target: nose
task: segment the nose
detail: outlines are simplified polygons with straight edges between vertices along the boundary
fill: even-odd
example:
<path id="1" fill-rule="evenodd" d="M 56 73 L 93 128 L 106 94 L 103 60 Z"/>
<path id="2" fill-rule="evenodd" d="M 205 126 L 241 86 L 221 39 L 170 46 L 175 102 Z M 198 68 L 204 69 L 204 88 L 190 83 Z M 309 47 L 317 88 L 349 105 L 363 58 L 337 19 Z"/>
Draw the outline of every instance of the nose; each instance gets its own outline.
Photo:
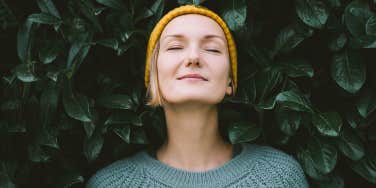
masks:
<path id="1" fill-rule="evenodd" d="M 198 48 L 192 47 L 189 51 L 187 55 L 186 61 L 185 63 L 187 67 L 190 66 L 195 66 L 200 67 L 201 65 L 200 61 L 200 57 Z"/>

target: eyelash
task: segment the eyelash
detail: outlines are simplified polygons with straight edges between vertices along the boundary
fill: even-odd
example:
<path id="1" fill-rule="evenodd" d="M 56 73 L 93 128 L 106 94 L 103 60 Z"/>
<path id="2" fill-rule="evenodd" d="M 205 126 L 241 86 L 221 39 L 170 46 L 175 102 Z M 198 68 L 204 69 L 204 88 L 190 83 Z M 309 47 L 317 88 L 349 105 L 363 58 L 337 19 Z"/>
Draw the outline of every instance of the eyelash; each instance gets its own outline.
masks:
<path id="1" fill-rule="evenodd" d="M 221 53 L 220 52 L 219 50 L 211 49 L 206 50 L 208 51 L 217 53 Z M 180 47 L 175 47 L 171 48 L 166 49 L 168 50 L 172 50 L 183 49 Z"/>
<path id="2" fill-rule="evenodd" d="M 217 53 L 221 53 L 220 52 L 219 50 L 211 49 L 206 50 L 209 51 Z"/>
<path id="3" fill-rule="evenodd" d="M 180 47 L 172 47 L 174 48 L 169 48 L 166 50 L 172 50 L 179 49 L 183 49 Z"/>

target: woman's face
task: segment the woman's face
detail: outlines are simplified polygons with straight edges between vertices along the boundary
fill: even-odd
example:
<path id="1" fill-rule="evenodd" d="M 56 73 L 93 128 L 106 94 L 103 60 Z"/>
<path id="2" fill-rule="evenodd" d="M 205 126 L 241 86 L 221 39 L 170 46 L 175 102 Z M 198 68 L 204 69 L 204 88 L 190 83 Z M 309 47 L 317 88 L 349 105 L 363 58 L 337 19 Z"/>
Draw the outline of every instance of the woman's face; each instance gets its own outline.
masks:
<path id="1" fill-rule="evenodd" d="M 229 73 L 230 69 L 228 52 L 226 39 L 222 29 L 215 21 L 208 17 L 196 14 L 187 14 L 175 18 L 169 22 L 163 31 L 160 37 L 160 47 L 157 62 L 157 67 L 160 90 L 164 99 L 168 103 L 174 103 L 197 102 L 211 104 L 216 104 L 222 101 L 226 94 L 231 95 L 233 89 L 229 85 L 230 80 Z"/>

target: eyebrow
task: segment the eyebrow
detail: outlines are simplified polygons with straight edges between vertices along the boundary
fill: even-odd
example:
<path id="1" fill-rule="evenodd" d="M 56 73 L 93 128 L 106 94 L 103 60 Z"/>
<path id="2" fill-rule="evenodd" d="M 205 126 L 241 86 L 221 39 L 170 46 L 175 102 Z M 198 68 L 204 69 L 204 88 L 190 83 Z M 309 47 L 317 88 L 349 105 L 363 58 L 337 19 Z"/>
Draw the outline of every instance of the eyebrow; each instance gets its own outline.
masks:
<path id="1" fill-rule="evenodd" d="M 218 38 L 224 42 L 224 44 L 228 44 L 227 43 L 222 37 L 217 35 L 212 35 L 212 34 L 210 35 L 206 35 L 205 34 L 204 39 L 217 38 Z M 178 38 L 183 38 L 186 36 L 179 34 L 172 34 L 174 35 L 169 35 L 165 36 L 162 40 L 163 40 L 169 37 Z"/>

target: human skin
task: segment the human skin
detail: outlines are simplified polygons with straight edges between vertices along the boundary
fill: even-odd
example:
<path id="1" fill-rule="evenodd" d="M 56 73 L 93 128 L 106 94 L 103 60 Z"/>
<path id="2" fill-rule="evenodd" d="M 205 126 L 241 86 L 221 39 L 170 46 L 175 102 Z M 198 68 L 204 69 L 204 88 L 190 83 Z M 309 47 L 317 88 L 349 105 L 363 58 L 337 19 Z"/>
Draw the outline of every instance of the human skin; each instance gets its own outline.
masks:
<path id="1" fill-rule="evenodd" d="M 215 21 L 207 17 L 196 14 L 187 14 L 175 18 L 169 22 L 163 31 L 160 37 L 160 48 L 158 53 L 157 64 L 158 83 L 164 102 L 163 107 L 166 119 L 167 129 L 167 137 L 166 142 L 157 150 L 157 159 L 164 163 L 176 168 L 192 171 L 204 171 L 219 167 L 231 159 L 232 155 L 232 145 L 224 141 L 219 132 L 218 125 L 218 113 L 217 104 L 221 102 L 226 94 L 231 96 L 232 90 L 230 84 L 230 65 L 226 39 L 222 29 Z M 205 78 L 204 80 L 195 78 L 178 79 L 183 76 L 189 74 L 199 74 Z"/>

